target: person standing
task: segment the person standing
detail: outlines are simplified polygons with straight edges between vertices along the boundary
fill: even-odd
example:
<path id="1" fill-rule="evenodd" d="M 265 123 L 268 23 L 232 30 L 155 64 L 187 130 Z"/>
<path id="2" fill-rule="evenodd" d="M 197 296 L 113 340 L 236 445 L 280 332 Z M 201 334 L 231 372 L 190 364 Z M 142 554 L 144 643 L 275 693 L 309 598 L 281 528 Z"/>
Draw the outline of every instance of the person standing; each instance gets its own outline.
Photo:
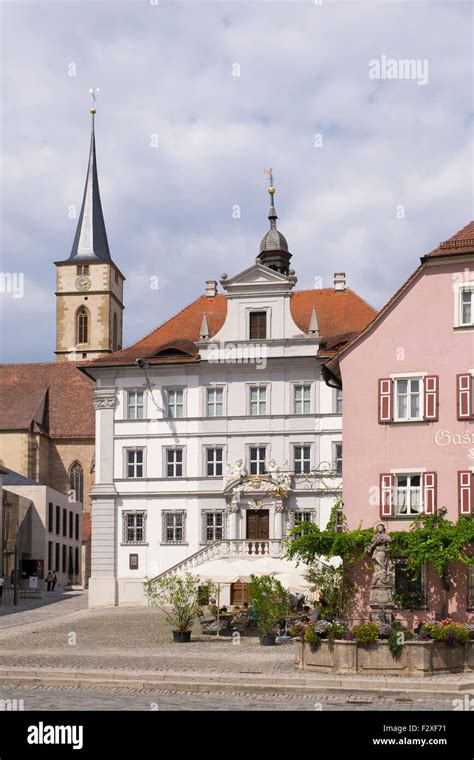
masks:
<path id="1" fill-rule="evenodd" d="M 56 571 L 54 571 L 52 579 L 52 591 L 56 590 L 55 589 L 56 583 L 57 585 L 57 580 Z"/>
<path id="2" fill-rule="evenodd" d="M 46 578 L 47 590 L 48 592 L 52 590 L 53 576 L 53 574 L 49 571 Z"/>

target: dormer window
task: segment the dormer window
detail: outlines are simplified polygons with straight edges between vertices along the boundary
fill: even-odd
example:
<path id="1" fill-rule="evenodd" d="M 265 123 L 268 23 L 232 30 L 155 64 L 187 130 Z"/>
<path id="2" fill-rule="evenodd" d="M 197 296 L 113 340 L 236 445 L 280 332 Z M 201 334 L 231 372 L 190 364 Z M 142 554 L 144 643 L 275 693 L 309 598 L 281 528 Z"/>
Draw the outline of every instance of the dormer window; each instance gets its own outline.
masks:
<path id="1" fill-rule="evenodd" d="M 267 315 L 266 311 L 256 311 L 250 312 L 249 319 L 249 340 L 259 340 L 266 339 L 267 335 Z"/>

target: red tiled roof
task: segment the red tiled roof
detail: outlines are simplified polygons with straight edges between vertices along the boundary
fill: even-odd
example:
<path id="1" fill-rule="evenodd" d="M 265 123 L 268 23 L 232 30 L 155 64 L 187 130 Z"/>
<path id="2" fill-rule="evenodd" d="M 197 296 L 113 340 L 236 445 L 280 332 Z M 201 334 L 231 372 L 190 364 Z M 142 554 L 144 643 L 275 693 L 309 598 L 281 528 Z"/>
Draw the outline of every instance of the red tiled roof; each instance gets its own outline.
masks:
<path id="1" fill-rule="evenodd" d="M 95 417 L 92 402 L 94 382 L 77 369 L 77 363 L 71 362 L 58 363 L 0 364 L 0 430 L 27 430 L 34 421 L 45 429 L 52 438 L 95 438 Z"/>
<path id="2" fill-rule="evenodd" d="M 133 345 L 81 366 L 86 370 L 88 366 L 115 365 L 134 363 L 137 357 L 141 356 L 152 362 L 184 362 L 195 361 L 200 357 L 195 344 L 199 339 L 201 325 L 204 314 L 206 315 L 210 337 L 214 336 L 221 328 L 227 315 L 227 299 L 222 293 L 212 297 L 202 296 Z M 291 311 L 294 321 L 302 331 L 307 332 L 309 328 L 313 307 L 316 311 L 320 335 L 324 343 L 345 334 L 347 339 L 364 328 L 377 312 L 349 288 L 341 292 L 333 289 L 317 290 L 297 291 L 293 294 L 291 302 Z"/>
<path id="3" fill-rule="evenodd" d="M 445 241 L 440 243 L 437 248 L 428 253 L 426 257 L 436 257 L 450 255 L 459 255 L 471 253 L 474 253 L 474 221 L 470 221 L 466 226 L 454 234 L 452 237 Z"/>
<path id="4" fill-rule="evenodd" d="M 375 317 L 376 311 L 351 289 L 340 291 L 330 288 L 317 290 L 296 291 L 293 295 L 291 302 L 291 311 L 294 321 L 303 332 L 308 332 L 313 307 L 315 308 L 319 331 L 322 341 L 322 347 L 332 342 L 336 339 L 346 340 L 354 334 L 359 332 Z"/>

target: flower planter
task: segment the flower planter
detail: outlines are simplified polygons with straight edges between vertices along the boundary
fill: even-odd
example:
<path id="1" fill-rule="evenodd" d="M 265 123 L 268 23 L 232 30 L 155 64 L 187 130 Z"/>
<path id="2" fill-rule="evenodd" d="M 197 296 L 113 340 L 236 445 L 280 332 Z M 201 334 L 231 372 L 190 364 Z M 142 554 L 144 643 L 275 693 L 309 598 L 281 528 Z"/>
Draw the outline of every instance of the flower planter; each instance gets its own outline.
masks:
<path id="1" fill-rule="evenodd" d="M 320 672 L 331 672 L 335 674 L 360 675 L 394 675 L 423 677 L 445 673 L 459 673 L 474 670 L 474 641 L 468 641 L 465 646 L 457 644 L 450 646 L 444 643 L 429 641 L 407 641 L 398 658 L 393 658 L 386 641 L 378 641 L 371 645 L 362 645 L 352 641 L 336 641 L 332 644 L 324 640 L 315 648 L 301 640 L 295 640 L 296 648 L 295 667 Z"/>
<path id="2" fill-rule="evenodd" d="M 173 641 L 177 643 L 189 643 L 191 640 L 191 631 L 173 631 Z"/>
<path id="3" fill-rule="evenodd" d="M 273 634 L 265 634 L 260 637 L 260 642 L 262 646 L 274 646 L 276 643 L 276 634 L 271 633 Z"/>

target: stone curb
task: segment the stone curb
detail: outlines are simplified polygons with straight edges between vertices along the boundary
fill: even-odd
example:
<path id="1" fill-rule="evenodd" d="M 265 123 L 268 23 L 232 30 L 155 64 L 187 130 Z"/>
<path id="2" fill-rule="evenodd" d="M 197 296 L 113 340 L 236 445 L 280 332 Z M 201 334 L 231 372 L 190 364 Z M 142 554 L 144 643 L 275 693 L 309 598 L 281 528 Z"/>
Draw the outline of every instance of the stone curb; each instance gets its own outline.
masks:
<path id="1" fill-rule="evenodd" d="M 92 686 L 159 691 L 206 692 L 238 692 L 260 694 L 293 695 L 358 695 L 372 698 L 389 697 L 393 699 L 431 700 L 436 699 L 454 699 L 466 694 L 474 697 L 474 682 L 456 684 L 438 681 L 435 685 L 424 682 L 415 684 L 404 682 L 388 686 L 386 682 L 373 681 L 369 684 L 356 679 L 343 680 L 339 679 L 300 679 L 296 682 L 290 683 L 284 678 L 264 678 L 244 679 L 226 675 L 212 677 L 169 673 L 136 673 L 115 671 L 101 672 L 96 671 L 64 670 L 52 671 L 20 669 L 1 669 L 0 674 L 0 685 L 73 686 L 88 688 Z"/>

